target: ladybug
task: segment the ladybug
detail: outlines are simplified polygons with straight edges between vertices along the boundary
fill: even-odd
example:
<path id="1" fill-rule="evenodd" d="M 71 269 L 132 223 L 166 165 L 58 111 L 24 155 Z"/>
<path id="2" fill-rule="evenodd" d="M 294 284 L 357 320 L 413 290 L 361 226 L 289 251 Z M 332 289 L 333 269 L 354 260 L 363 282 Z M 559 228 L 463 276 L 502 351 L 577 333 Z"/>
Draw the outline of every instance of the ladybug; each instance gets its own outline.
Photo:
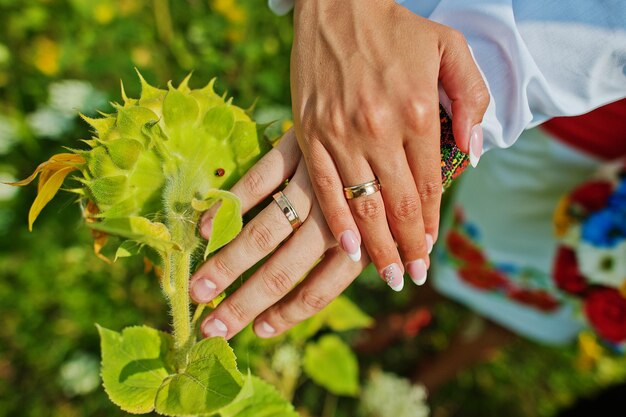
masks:
<path id="1" fill-rule="evenodd" d="M 222 168 L 217 168 L 215 172 L 215 176 L 220 177 L 224 176 L 225 174 L 225 170 Z"/>

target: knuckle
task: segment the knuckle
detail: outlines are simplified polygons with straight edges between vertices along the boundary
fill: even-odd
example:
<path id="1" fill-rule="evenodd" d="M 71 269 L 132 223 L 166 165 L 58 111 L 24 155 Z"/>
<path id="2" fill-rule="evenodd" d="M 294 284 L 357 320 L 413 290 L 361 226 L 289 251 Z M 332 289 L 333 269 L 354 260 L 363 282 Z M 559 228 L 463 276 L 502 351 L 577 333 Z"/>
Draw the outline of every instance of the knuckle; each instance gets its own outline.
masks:
<path id="1" fill-rule="evenodd" d="M 433 106 L 429 104 L 424 98 L 420 96 L 409 98 L 408 104 L 405 108 L 405 121 L 407 126 L 411 131 L 416 132 L 423 131 L 431 126 L 436 118 L 438 120 L 436 112 Z"/>
<path id="2" fill-rule="evenodd" d="M 356 114 L 355 119 L 355 126 L 361 133 L 369 137 L 380 138 L 384 136 L 384 133 L 389 125 L 389 119 L 387 110 L 385 104 L 378 104 L 370 99 L 362 98 L 359 101 L 359 110 Z"/>
<path id="3" fill-rule="evenodd" d="M 355 217 L 363 222 L 371 222 L 377 220 L 382 217 L 384 213 L 384 209 L 382 204 L 379 200 L 370 198 L 362 198 L 358 199 L 355 199 L 354 207 L 354 211 Z"/>
<path id="4" fill-rule="evenodd" d="M 225 301 L 223 306 L 219 307 L 227 309 L 225 316 L 229 318 L 229 320 L 234 321 L 238 323 L 248 323 L 249 319 L 248 314 L 249 309 L 247 309 L 237 301 L 236 301 L 231 298 L 227 301 Z"/>
<path id="5" fill-rule="evenodd" d="M 466 39 L 462 32 L 458 30 L 451 28 L 449 28 L 447 36 L 449 41 L 453 43 L 458 44 L 466 45 L 467 43 Z"/>
<path id="6" fill-rule="evenodd" d="M 294 283 L 288 271 L 282 267 L 276 266 L 262 269 L 261 277 L 267 291 L 272 297 L 282 297 L 292 289 Z"/>
<path id="7" fill-rule="evenodd" d="M 442 191 L 442 184 L 440 179 L 435 180 L 431 180 L 419 183 L 417 186 L 419 195 L 422 202 L 440 198 Z"/>
<path id="8" fill-rule="evenodd" d="M 485 112 L 489 104 L 490 100 L 490 96 L 488 91 L 481 77 L 473 89 L 473 95 L 474 107 L 480 110 L 481 114 Z"/>
<path id="9" fill-rule="evenodd" d="M 246 230 L 245 240 L 250 243 L 255 250 L 261 252 L 267 252 L 271 251 L 274 247 L 274 238 L 271 229 L 266 226 L 260 222 L 253 222 L 249 224 Z"/>
<path id="10" fill-rule="evenodd" d="M 393 220 L 400 223 L 412 222 L 419 217 L 421 204 L 420 199 L 418 195 L 403 195 L 396 201 L 391 204 L 390 215 Z"/>
<path id="11" fill-rule="evenodd" d="M 299 297 L 302 305 L 310 312 L 318 312 L 324 308 L 330 303 L 330 299 L 326 296 L 312 290 L 307 289 L 303 289 Z"/>
<path id="12" fill-rule="evenodd" d="M 396 261 L 399 257 L 398 252 L 395 246 L 391 245 L 382 244 L 378 244 L 371 248 L 368 247 L 368 252 L 370 257 L 375 264 L 378 268 L 385 267 L 391 263 Z"/>
<path id="13" fill-rule="evenodd" d="M 216 272 L 218 276 L 222 277 L 228 280 L 235 277 L 235 273 L 230 266 L 223 257 L 218 255 L 212 258 L 211 259 L 213 268 Z"/>
<path id="14" fill-rule="evenodd" d="M 337 189 L 337 185 L 338 181 L 336 176 L 327 174 L 321 174 L 316 176 L 311 180 L 314 181 L 318 188 L 322 193 L 322 194 L 329 193 L 333 190 Z"/>
<path id="15" fill-rule="evenodd" d="M 244 178 L 243 183 L 244 188 L 247 193 L 253 197 L 263 197 L 264 186 L 265 184 L 265 179 L 261 172 L 264 171 L 263 166 L 264 162 L 262 160 L 258 162 L 257 167 L 249 171 Z"/>

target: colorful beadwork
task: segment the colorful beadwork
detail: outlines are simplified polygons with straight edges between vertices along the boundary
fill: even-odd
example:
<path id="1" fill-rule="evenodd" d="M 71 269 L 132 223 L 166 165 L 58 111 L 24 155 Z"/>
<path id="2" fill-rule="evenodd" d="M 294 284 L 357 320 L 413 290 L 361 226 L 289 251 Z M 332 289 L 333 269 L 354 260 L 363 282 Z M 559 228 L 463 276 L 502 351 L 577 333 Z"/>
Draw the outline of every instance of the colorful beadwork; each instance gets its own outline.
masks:
<path id="1" fill-rule="evenodd" d="M 444 191 L 451 185 L 452 181 L 460 175 L 469 164 L 469 159 L 468 155 L 459 150 L 456 145 L 452 130 L 452 123 L 450 118 L 443 107 L 440 107 L 441 150 L 441 159 L 442 181 Z"/>

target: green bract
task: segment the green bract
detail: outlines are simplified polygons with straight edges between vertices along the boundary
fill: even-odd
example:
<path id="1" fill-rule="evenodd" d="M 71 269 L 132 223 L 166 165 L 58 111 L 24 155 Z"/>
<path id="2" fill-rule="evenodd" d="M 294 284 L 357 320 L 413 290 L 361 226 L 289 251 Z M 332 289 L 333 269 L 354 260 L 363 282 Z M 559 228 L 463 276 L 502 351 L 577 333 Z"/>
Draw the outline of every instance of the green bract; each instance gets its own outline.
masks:
<path id="1" fill-rule="evenodd" d="M 196 231 L 201 212 L 215 207 L 212 232 L 204 253 L 205 257 L 233 239 L 242 228 L 241 207 L 237 197 L 226 190 L 270 147 L 246 112 L 213 91 L 213 81 L 201 89 L 193 90 L 188 87 L 188 76 L 176 89 L 170 83 L 167 90 L 152 87 L 140 76 L 143 91 L 138 99 L 127 98 L 122 87 L 123 105 L 114 104 L 115 112 L 98 119 L 83 117 L 94 129 L 94 137 L 84 141 L 90 148 L 56 155 L 40 165 L 30 177 L 12 185 L 27 185 L 40 175 L 38 195 L 29 212 L 29 228 L 71 172 L 81 186 L 69 190 L 79 195 L 87 223 L 94 233 L 95 250 L 98 255 L 111 234 L 124 240 L 117 250 L 115 258 L 134 255 L 147 246 L 160 255 L 162 262 L 161 284 L 171 308 L 173 327 L 172 335 L 146 327 L 129 327 L 120 333 L 99 327 L 102 346 L 102 375 L 104 386 L 112 401 L 126 411 L 133 413 L 155 412 L 173 416 L 198 416 L 295 415 L 293 407 L 262 381 L 243 376 L 237 368 L 234 354 L 225 339 L 213 338 L 197 342 L 195 324 L 204 306 L 199 306 L 192 321 L 188 284 L 192 260 L 205 244 Z"/>

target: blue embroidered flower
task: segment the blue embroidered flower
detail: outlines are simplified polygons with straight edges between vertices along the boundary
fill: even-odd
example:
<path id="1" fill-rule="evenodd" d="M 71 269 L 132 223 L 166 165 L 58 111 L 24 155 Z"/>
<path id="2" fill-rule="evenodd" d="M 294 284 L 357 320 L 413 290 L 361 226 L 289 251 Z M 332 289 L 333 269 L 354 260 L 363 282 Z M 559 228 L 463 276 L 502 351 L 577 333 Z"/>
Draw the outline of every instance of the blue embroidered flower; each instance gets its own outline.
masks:
<path id="1" fill-rule="evenodd" d="M 626 217 L 620 211 L 607 208 L 594 213 L 588 217 L 582 226 L 582 239 L 591 244 L 598 247 L 613 247 L 626 237 L 626 228 L 623 223 Z"/>

